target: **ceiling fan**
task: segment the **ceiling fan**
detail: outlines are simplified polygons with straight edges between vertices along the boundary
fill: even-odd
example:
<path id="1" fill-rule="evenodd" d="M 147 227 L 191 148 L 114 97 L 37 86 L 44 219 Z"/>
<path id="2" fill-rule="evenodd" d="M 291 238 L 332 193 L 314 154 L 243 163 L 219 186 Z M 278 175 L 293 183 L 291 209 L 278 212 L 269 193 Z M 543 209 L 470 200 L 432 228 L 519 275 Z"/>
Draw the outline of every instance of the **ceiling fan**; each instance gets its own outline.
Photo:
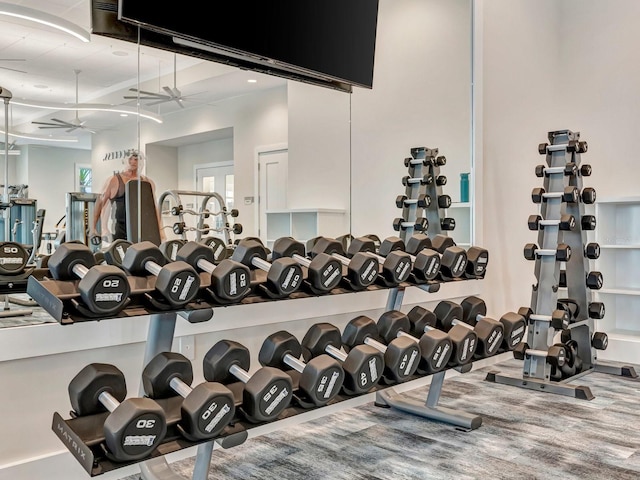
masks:
<path id="1" fill-rule="evenodd" d="M 148 106 L 152 106 L 173 101 L 181 107 L 179 108 L 184 108 L 184 102 L 189 97 L 194 95 L 183 96 L 181 92 L 176 85 L 177 68 L 176 67 L 176 56 L 174 53 L 174 87 L 164 86 L 161 88 L 167 93 L 160 93 L 152 92 L 130 88 L 129 90 L 138 94 L 136 95 L 124 96 L 124 99 L 131 100 L 133 99 L 138 100 L 149 100 L 152 102 L 145 104 Z"/>
<path id="2" fill-rule="evenodd" d="M 69 133 L 79 129 L 85 130 L 91 133 L 98 133 L 95 131 L 85 126 L 85 122 L 80 120 L 78 114 L 78 110 L 76 110 L 76 117 L 71 121 L 67 121 L 55 118 L 51 118 L 51 122 L 43 122 L 33 121 L 32 124 L 39 125 L 38 129 L 59 129 L 61 128 L 66 129 L 65 132 Z M 78 76 L 81 71 L 77 69 L 73 71 L 76 75 L 76 93 L 75 102 L 77 106 L 79 102 L 78 97 Z"/>
<path id="3" fill-rule="evenodd" d="M 27 60 L 25 59 L 14 59 L 2 58 L 4 59 L 0 59 L 0 62 L 23 62 Z M 0 69 L 2 69 L 16 72 L 21 73 L 27 73 L 26 71 L 8 67 L 0 66 Z"/>

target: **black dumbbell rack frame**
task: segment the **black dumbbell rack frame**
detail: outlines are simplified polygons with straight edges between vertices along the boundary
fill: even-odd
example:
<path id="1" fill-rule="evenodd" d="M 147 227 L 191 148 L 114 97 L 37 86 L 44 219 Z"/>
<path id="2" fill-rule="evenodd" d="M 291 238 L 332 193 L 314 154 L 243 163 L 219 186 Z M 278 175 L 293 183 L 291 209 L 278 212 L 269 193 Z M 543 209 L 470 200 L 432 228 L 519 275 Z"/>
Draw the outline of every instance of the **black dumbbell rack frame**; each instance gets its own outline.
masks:
<path id="1" fill-rule="evenodd" d="M 525 356 L 523 367 L 523 375 L 521 379 L 500 375 L 496 372 L 490 372 L 487 377 L 489 381 L 588 400 L 595 398 L 588 387 L 571 385 L 570 382 L 593 371 L 632 377 L 636 377 L 633 367 L 598 362 L 596 350 L 592 345 L 592 338 L 595 331 L 595 322 L 588 314 L 593 294 L 586 284 L 586 279 L 590 269 L 590 260 L 583 254 L 588 238 L 581 221 L 585 213 L 584 201 L 580 198 L 577 202 L 566 202 L 559 196 L 544 198 L 540 204 L 540 215 L 542 219 L 559 221 L 562 215 L 573 215 L 577 224 L 574 230 L 561 230 L 559 225 L 546 225 L 538 230 L 538 245 L 540 249 L 556 250 L 561 243 L 568 244 L 572 253 L 569 260 L 565 262 L 566 296 L 578 304 L 578 318 L 572 318 L 569 327 L 572 339 L 576 341 L 578 354 L 583 362 L 583 371 L 560 381 L 552 381 L 552 367 L 543 356 Z M 546 148 L 546 167 L 557 169 L 556 173 L 544 174 L 544 192 L 562 193 L 566 187 L 576 187 L 579 192 L 583 192 L 583 181 L 580 166 L 580 133 L 566 130 L 548 132 L 549 143 Z M 535 275 L 538 282 L 532 286 L 531 309 L 534 315 L 550 317 L 558 307 L 559 291 L 561 287 L 561 264 L 553 254 L 536 257 L 535 264 Z M 536 317 L 529 320 L 526 343 L 534 350 L 547 351 L 553 344 L 557 333 L 548 320 L 541 320 Z M 562 170 L 569 163 L 575 164 L 575 175 L 565 175 Z"/>

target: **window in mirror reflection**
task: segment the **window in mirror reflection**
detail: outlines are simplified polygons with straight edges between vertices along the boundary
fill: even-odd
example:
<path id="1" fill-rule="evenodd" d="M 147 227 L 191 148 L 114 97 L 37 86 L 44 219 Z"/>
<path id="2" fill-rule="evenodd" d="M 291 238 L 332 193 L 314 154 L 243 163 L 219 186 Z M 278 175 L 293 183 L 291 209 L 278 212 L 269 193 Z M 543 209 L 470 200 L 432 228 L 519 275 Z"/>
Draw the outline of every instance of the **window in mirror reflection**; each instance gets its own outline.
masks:
<path id="1" fill-rule="evenodd" d="M 92 193 L 92 169 L 90 165 L 86 164 L 77 164 L 76 167 L 76 191 L 83 193 Z"/>

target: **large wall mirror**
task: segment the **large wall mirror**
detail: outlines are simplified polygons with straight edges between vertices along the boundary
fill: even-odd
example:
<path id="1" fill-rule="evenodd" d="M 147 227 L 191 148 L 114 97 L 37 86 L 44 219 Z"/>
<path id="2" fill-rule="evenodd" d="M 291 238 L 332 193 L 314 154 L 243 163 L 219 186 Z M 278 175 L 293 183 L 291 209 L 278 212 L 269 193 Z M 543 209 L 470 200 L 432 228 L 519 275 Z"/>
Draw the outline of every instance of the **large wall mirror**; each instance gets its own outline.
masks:
<path id="1" fill-rule="evenodd" d="M 179 191 L 185 209 L 199 210 L 201 198 L 187 193 L 214 191 L 221 195 L 227 207 L 239 210 L 233 221 L 242 224 L 242 236 L 258 236 L 268 243 L 285 234 L 304 241 L 316 235 L 395 235 L 391 222 L 400 214 L 394 198 L 405 191 L 400 179 L 408 173 L 403 161 L 413 147 L 439 148 L 448 161 L 441 171 L 449 180 L 443 188 L 454 202 L 448 213 L 459 221 L 452 235 L 461 244 L 471 243 L 470 220 L 471 204 L 460 197 L 460 176 L 471 172 L 472 0 L 380 0 L 373 90 L 355 87 L 351 94 L 273 76 L 269 76 L 134 43 L 93 35 L 89 44 L 33 22 L 0 15 L 0 85 L 13 93 L 0 124 L 8 123 L 10 149 L 7 186 L 26 186 L 24 196 L 37 201 L 37 208 L 46 210 L 43 231 L 52 234 L 63 229 L 70 192 L 99 193 L 107 177 L 124 168 L 129 149 L 141 150 L 144 158 L 144 173 L 154 181 L 157 198 L 166 191 Z M 65 18 L 88 31 L 91 27 L 91 0 L 62 0 L 54 4 L 41 0 L 30 2 L 29 8 Z M 175 199 L 167 196 L 162 220 L 167 238 L 178 238 L 171 227 L 176 220 L 169 211 Z M 54 109 L 62 103 L 111 105 L 110 111 Z M 21 241 L 29 244 L 30 220 L 25 218 Z M 18 322 L 0 318 L 0 326 L 14 325 Z M 187 219 L 187 226 L 196 228 L 197 217 Z M 41 252 L 46 253 L 48 240 L 42 243 Z"/>

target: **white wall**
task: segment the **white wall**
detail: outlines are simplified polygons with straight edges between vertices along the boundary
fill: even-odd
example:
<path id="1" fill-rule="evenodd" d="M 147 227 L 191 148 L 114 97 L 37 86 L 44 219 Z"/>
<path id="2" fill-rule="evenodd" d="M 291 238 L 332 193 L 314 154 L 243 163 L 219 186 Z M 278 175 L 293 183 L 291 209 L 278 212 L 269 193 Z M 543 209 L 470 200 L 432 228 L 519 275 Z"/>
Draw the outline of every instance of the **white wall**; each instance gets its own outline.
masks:
<path id="1" fill-rule="evenodd" d="M 535 233 L 528 230 L 527 218 L 538 211 L 530 197 L 531 189 L 540 185 L 540 179 L 535 176 L 533 168 L 543 160 L 537 152 L 537 145 L 547 141 L 547 131 L 569 127 L 558 117 L 561 98 L 559 86 L 564 68 L 560 60 L 559 51 L 560 30 L 565 28 L 570 22 L 559 18 L 558 0 L 491 0 L 482 2 L 484 43 L 482 51 L 484 113 L 482 119 L 484 150 L 481 182 L 484 197 L 481 229 L 484 246 L 490 253 L 490 262 L 484 282 L 485 298 L 490 311 L 499 314 L 530 304 L 531 286 L 535 281 L 533 263 L 524 259 L 522 251 L 526 242 L 536 242 Z"/>
<path id="2" fill-rule="evenodd" d="M 459 173 L 470 171 L 471 108 L 471 2 L 466 0 L 384 0 L 380 1 L 373 90 L 355 89 L 352 98 L 352 230 L 355 235 L 375 233 L 382 237 L 397 234 L 392 227 L 392 219 L 401 215 L 395 204 L 395 197 L 406 192 L 401 180 L 408 172 L 402 161 L 409 156 L 411 147 L 437 148 L 449 161 L 441 171 L 449 180 L 443 191 L 459 202 Z"/>
<path id="3" fill-rule="evenodd" d="M 594 0 L 533 1 L 529 0 L 493 0 L 483 2 L 484 28 L 483 66 L 484 72 L 484 114 L 483 118 L 484 162 L 482 181 L 484 193 L 482 234 L 492 257 L 485 282 L 487 303 L 495 306 L 497 313 L 530 304 L 531 286 L 535 281 L 534 265 L 523 258 L 522 249 L 525 243 L 536 241 L 535 233 L 528 230 L 525 219 L 538 210 L 530 199 L 530 191 L 542 183 L 533 173 L 534 166 L 543 162 L 536 145 L 547 141 L 547 132 L 566 128 L 581 133 L 581 139 L 588 142 L 589 149 L 581 161 L 593 165 L 593 175 L 585 179 L 585 186 L 595 187 L 598 197 L 639 194 L 637 184 L 640 174 L 634 142 L 640 123 L 640 69 L 637 59 L 637 46 L 640 42 L 640 3 L 633 0 L 602 1 Z M 505 11 L 509 11 L 509 22 L 505 21 Z"/>
<path id="4" fill-rule="evenodd" d="M 288 82 L 289 132 L 288 180 L 287 201 L 290 209 L 313 208 L 345 209 L 345 218 L 344 233 L 348 231 L 348 217 L 350 190 L 350 95 L 346 93 L 317 87 L 299 82 Z"/>
<path id="5" fill-rule="evenodd" d="M 37 200 L 37 208 L 46 209 L 43 232 L 54 232 L 56 223 L 65 215 L 66 193 L 76 191 L 75 182 L 75 164 L 91 164 L 91 152 L 87 150 L 76 149 L 72 148 L 50 147 L 35 145 L 20 148 L 28 150 L 28 173 L 29 197 Z"/>

